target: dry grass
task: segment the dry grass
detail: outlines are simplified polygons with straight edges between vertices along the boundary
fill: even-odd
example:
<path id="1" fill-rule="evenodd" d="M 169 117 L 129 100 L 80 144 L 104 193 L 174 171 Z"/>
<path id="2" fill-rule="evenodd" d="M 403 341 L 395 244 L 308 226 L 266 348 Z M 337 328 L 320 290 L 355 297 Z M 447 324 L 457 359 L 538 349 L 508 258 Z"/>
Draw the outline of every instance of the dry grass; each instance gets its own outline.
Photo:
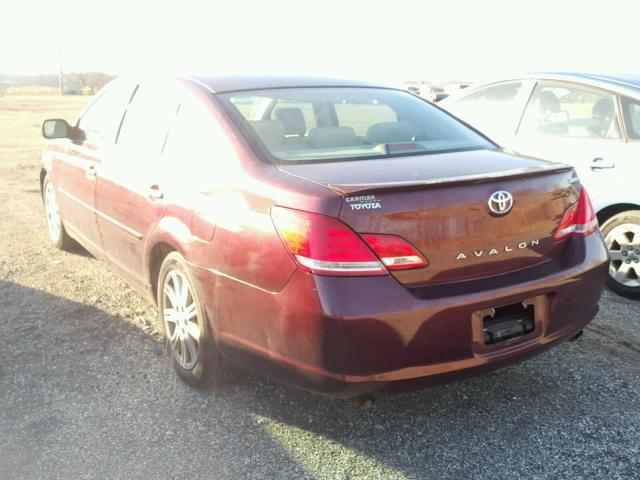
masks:
<path id="1" fill-rule="evenodd" d="M 132 290 L 124 286 L 122 280 L 110 271 L 105 264 L 78 250 L 71 253 L 60 252 L 52 246 L 48 237 L 43 212 L 39 180 L 42 153 L 47 141 L 41 137 L 40 126 L 43 119 L 58 117 L 73 122 L 90 98 L 79 96 L 48 96 L 0 97 L 0 204 L 2 208 L 0 215 L 0 287 L 6 282 L 93 307 L 144 329 L 156 317 L 153 308 Z M 0 288 L 0 328 L 4 314 L 2 310 L 2 292 Z"/>
<path id="2" fill-rule="evenodd" d="M 3 177 L 11 175 L 11 170 L 17 167 L 31 167 L 37 170 L 42 150 L 45 146 L 45 141 L 42 137 L 40 131 L 41 122 L 47 118 L 64 118 L 72 123 L 89 100 L 89 97 L 75 96 L 5 96 L 0 98 L 0 113 L 2 129 L 0 136 L 0 171 Z"/>
<path id="3" fill-rule="evenodd" d="M 10 86 L 4 91 L 4 95 L 8 95 L 12 96 L 16 95 L 21 96 L 48 96 L 57 95 L 59 91 L 58 87 L 42 86 Z"/>

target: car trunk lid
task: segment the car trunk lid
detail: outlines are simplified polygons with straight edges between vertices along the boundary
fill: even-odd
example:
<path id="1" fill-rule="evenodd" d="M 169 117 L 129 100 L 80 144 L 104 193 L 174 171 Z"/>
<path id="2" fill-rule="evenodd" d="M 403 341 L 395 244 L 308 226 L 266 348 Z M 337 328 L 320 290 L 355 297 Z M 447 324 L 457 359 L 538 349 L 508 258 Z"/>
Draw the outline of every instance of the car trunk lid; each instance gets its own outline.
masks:
<path id="1" fill-rule="evenodd" d="M 474 151 L 369 160 L 279 166 L 282 170 L 330 188 L 344 197 L 339 218 L 358 233 L 398 235 L 411 243 L 429 262 L 428 267 L 391 272 L 404 285 L 440 284 L 488 277 L 533 266 L 557 257 L 563 250 L 564 242 L 554 242 L 553 236 L 566 209 L 578 199 L 579 192 L 575 186 L 575 176 L 568 166 L 525 157 L 510 155 L 497 151 Z M 496 192 L 506 192 L 512 196 L 513 206 L 506 214 L 491 212 L 488 199 Z"/>

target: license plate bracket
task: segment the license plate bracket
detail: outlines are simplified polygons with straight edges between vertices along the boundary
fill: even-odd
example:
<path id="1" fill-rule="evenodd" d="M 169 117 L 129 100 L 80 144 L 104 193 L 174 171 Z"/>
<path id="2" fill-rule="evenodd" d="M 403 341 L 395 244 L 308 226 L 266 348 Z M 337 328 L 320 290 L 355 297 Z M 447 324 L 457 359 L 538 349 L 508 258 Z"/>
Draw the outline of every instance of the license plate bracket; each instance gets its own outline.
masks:
<path id="1" fill-rule="evenodd" d="M 521 302 L 490 309 L 486 315 L 482 319 L 482 323 L 485 345 L 491 345 L 525 335 L 535 330 L 535 320 L 534 305 L 523 302 Z"/>

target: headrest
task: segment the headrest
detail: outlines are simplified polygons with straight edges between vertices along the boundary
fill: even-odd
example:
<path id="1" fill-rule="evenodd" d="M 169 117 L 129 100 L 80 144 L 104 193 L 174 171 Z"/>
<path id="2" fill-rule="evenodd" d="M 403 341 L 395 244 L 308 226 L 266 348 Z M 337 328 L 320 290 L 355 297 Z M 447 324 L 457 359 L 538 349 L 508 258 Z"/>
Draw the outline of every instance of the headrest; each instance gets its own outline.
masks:
<path id="1" fill-rule="evenodd" d="M 538 94 L 538 102 L 540 110 L 546 113 L 557 113 L 561 111 L 560 103 L 558 99 L 552 92 L 547 91 L 543 91 Z"/>
<path id="2" fill-rule="evenodd" d="M 267 146 L 280 145 L 284 143 L 284 124 L 279 120 L 260 120 L 258 121 L 250 121 L 249 123 L 259 137 Z"/>
<path id="3" fill-rule="evenodd" d="M 310 130 L 307 139 L 308 144 L 313 148 L 328 148 L 346 146 L 352 146 L 356 144 L 356 136 L 353 128 L 344 126 L 345 127 L 324 127 L 314 128 Z"/>
<path id="4" fill-rule="evenodd" d="M 610 98 L 600 98 L 594 105 L 592 109 L 592 114 L 593 118 L 610 120 L 614 117 L 614 109 L 613 100 Z"/>
<path id="5" fill-rule="evenodd" d="M 366 142 L 370 144 L 383 144 L 401 142 L 411 142 L 415 135 L 415 130 L 413 126 L 410 122 L 385 122 L 372 125 L 368 130 L 366 136 Z"/>
<path id="6" fill-rule="evenodd" d="M 295 135 L 304 136 L 306 133 L 306 122 L 301 108 L 291 107 L 289 108 L 280 108 L 275 111 L 275 117 L 283 123 L 284 127 L 284 135 Z"/>

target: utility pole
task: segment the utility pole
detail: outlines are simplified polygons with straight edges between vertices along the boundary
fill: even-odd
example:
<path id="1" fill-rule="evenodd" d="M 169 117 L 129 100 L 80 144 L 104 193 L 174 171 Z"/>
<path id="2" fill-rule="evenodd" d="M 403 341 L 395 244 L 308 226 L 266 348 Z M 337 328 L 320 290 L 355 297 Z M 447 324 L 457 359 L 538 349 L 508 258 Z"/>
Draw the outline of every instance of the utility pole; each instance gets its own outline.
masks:
<path id="1" fill-rule="evenodd" d="M 62 44 L 62 30 L 60 25 L 58 28 L 59 52 L 59 64 L 58 79 L 59 95 L 63 97 L 63 86 L 64 82 L 63 77 L 63 58 L 62 51 L 63 53 Z"/>

